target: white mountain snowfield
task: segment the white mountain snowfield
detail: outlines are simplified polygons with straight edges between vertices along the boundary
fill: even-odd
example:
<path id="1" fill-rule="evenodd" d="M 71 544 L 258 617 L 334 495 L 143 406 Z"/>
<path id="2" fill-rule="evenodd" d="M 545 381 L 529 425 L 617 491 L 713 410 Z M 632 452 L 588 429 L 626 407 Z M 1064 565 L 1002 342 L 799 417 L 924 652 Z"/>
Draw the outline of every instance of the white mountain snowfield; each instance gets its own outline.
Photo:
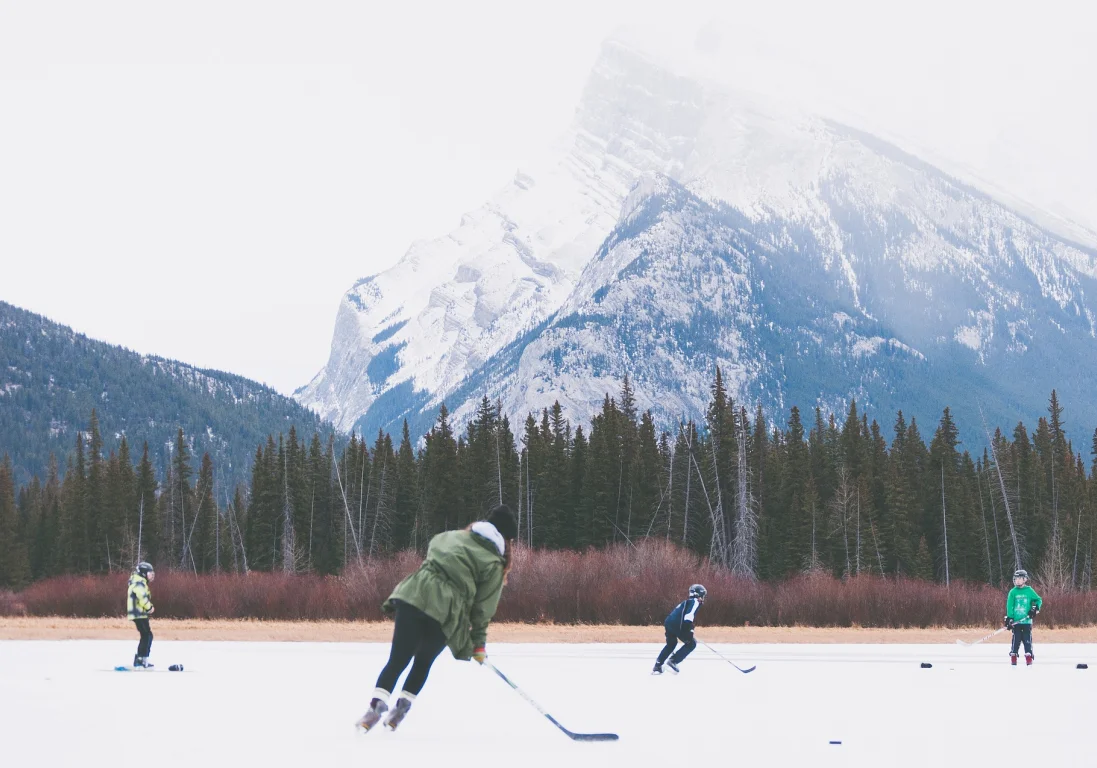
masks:
<path id="1" fill-rule="evenodd" d="M 895 374 L 879 368 L 878 360 L 902 357 L 903 372 L 970 352 L 976 375 L 992 364 L 1047 367 L 1029 352 L 1051 325 L 1081 348 L 1097 353 L 1097 251 L 1049 232 L 987 196 L 862 132 L 675 73 L 624 42 L 609 41 L 591 75 L 569 133 L 547 159 L 522 173 L 446 237 L 414 244 L 397 266 L 356 283 L 340 303 L 329 363 L 296 397 L 342 429 L 398 431 L 400 418 L 423 416 L 445 400 L 460 424 L 483 395 L 502 401 L 513 423 L 559 399 L 573 423 L 585 423 L 627 373 L 636 381 L 639 407 L 656 407 L 663 423 L 702 412 L 715 366 L 722 365 L 736 399 L 779 407 L 844 403 L 849 396 L 880 402 L 880 391 L 896 393 Z M 789 359 L 813 353 L 840 355 L 851 361 L 839 391 L 826 391 L 830 375 L 813 381 Z M 767 305 L 779 277 L 778 293 L 805 274 L 800 303 L 816 315 L 790 317 L 796 297 L 782 296 L 781 310 Z M 696 332 L 700 312 L 717 315 L 703 344 L 682 334 Z M 783 343 L 795 337 L 794 350 L 759 340 L 764 327 Z M 625 334 L 634 318 L 650 335 Z M 649 201 L 661 195 L 665 207 L 655 212 Z M 639 209 L 651 220 L 631 221 Z"/>
<path id="2" fill-rule="evenodd" d="M 388 644 L 154 641 L 153 659 L 159 666 L 182 661 L 186 672 L 113 672 L 111 666 L 131 660 L 135 643 L 123 641 L 0 641 L 0 723 L 5 765 L 98 768 L 133 762 L 155 768 L 206 766 L 425 766 L 482 768 L 486 765 L 547 767 L 712 765 L 915 768 L 1001 764 L 1076 767 L 1092 765 L 1093 669 L 1077 670 L 1077 662 L 1094 663 L 1095 645 L 1041 644 L 1037 630 L 1034 667 L 1008 665 L 1008 645 L 717 645 L 720 654 L 758 669 L 744 676 L 701 646 L 683 663 L 681 675 L 649 675 L 663 638 L 647 644 L 488 645 L 493 663 L 572 732 L 617 732 L 618 742 L 573 743 L 487 669 L 442 654 L 401 729 L 358 735 L 353 725 L 367 707 L 376 676 L 388 655 Z"/>

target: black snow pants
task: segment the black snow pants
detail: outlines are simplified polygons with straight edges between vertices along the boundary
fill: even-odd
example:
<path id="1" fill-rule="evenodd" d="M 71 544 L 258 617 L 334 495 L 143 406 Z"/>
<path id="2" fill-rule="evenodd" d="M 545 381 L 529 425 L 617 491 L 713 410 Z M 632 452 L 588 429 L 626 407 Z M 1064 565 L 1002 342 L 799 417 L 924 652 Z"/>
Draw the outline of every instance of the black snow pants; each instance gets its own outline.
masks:
<path id="1" fill-rule="evenodd" d="M 377 680 L 376 687 L 392 693 L 399 677 L 414 658 L 412 668 L 403 685 L 403 691 L 417 696 L 425 683 L 433 662 L 446 647 L 447 640 L 439 623 L 419 609 L 401 601 L 396 601 L 395 625 L 389 660 Z"/>
<path id="2" fill-rule="evenodd" d="M 1011 655 L 1017 655 L 1020 646 L 1023 643 L 1026 655 L 1032 654 L 1032 624 L 1014 624 L 1012 628 L 1012 638 Z"/>
<path id="3" fill-rule="evenodd" d="M 676 664 L 682 662 L 696 647 L 697 643 L 691 632 L 681 638 L 674 632 L 668 629 L 666 631 L 666 644 L 658 656 L 657 662 L 662 665 L 670 656 Z M 675 650 L 680 640 L 684 644 L 675 653 Z"/>
<path id="4" fill-rule="evenodd" d="M 140 634 L 140 638 L 137 652 L 137 656 L 141 658 L 147 658 L 150 654 L 153 638 L 153 634 L 150 628 L 150 623 L 148 618 L 134 620 L 136 627 Z"/>

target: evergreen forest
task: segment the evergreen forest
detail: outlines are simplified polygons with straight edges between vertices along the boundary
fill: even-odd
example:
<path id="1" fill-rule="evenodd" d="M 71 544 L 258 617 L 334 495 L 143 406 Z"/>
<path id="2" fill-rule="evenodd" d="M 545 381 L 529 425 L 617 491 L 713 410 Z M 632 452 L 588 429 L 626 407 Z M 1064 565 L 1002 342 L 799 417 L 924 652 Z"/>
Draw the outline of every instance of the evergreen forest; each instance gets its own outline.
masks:
<path id="1" fill-rule="evenodd" d="M 628 378 L 588 425 L 572 425 L 558 404 L 515 425 L 486 397 L 468 425 L 454 425 L 444 404 L 427 435 L 384 434 L 337 443 L 332 434 L 300 434 L 294 426 L 256 445 L 247 482 L 215 484 L 215 466 L 208 452 L 197 456 L 184 430 L 177 429 L 168 467 L 157 473 L 148 444 L 131 445 L 123 434 L 116 449 L 106 449 L 96 409 L 64 457 L 51 456 L 46 473 L 17 486 L 10 458 L 0 462 L 0 587 L 15 589 L 53 575 L 127 571 L 141 558 L 159 569 L 198 573 L 268 571 L 329 574 L 406 549 L 424 551 L 431 535 L 474 522 L 496 504 L 506 503 L 519 514 L 521 542 L 536 549 L 585 550 L 653 538 L 669 540 L 740 576 L 770 581 L 801 573 L 905 575 L 933 581 L 1008 584 L 1014 568 L 1025 567 L 1043 585 L 1066 590 L 1091 590 L 1097 522 L 1097 431 L 1086 458 L 1065 435 L 1063 407 L 1054 391 L 1035 427 L 1019 423 L 1007 430 L 963 424 L 969 442 L 984 446 L 974 455 L 964 448 L 949 407 L 927 428 L 899 412 L 885 427 L 861 414 L 855 402 L 842 415 L 792 408 L 780 418 L 732 401 L 717 369 L 704 421 L 681 423 L 673 433 L 657 431 L 651 412 L 638 413 Z"/>

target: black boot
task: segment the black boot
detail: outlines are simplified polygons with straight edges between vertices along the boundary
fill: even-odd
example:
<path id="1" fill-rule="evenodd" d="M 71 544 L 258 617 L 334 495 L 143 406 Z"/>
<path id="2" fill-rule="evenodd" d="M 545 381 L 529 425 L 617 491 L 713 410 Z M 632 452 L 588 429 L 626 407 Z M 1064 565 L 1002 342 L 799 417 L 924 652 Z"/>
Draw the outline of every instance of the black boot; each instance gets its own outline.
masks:
<path id="1" fill-rule="evenodd" d="M 659 675 L 663 674 L 663 666 L 661 662 L 656 662 L 652 671 L 652 674 Z"/>

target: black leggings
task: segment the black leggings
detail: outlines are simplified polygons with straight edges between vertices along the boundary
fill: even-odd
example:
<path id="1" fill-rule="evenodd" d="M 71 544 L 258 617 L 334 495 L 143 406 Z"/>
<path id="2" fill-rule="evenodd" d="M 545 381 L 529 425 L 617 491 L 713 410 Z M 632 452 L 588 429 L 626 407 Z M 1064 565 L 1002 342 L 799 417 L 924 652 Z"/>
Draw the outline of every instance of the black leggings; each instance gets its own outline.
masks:
<path id="1" fill-rule="evenodd" d="M 137 652 L 137 656 L 143 658 L 147 658 L 150 654 L 153 637 L 148 618 L 134 620 L 136 627 L 140 634 L 140 639 Z"/>
<path id="2" fill-rule="evenodd" d="M 684 660 L 696 647 L 697 644 L 691 632 L 687 637 L 681 638 L 683 645 L 676 653 L 674 651 L 680 639 L 674 632 L 666 631 L 666 644 L 658 656 L 658 663 L 662 665 L 673 652 L 673 661 L 677 664 Z"/>
<path id="3" fill-rule="evenodd" d="M 446 646 L 447 640 L 439 623 L 417 608 L 401 601 L 396 601 L 395 625 L 389 660 L 377 680 L 376 687 L 392 693 L 399 677 L 414 657 L 412 668 L 404 682 L 403 691 L 417 696 L 425 683 L 433 662 Z"/>
<path id="4" fill-rule="evenodd" d="M 1020 645 L 1023 643 L 1026 655 L 1032 654 L 1032 624 L 1014 624 L 1012 630 L 1012 638 L 1011 655 L 1017 655 Z"/>

